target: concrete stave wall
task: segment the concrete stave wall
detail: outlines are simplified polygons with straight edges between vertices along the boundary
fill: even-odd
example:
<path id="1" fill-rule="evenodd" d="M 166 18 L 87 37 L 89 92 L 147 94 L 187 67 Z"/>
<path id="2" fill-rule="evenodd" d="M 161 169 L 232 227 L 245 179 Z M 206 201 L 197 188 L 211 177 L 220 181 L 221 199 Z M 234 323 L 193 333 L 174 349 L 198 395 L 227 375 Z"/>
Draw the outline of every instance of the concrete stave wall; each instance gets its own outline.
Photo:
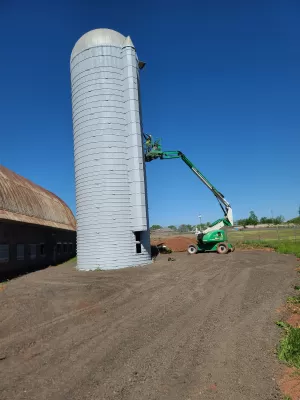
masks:
<path id="1" fill-rule="evenodd" d="M 100 45 L 80 51 L 71 60 L 71 71 L 74 141 L 77 220 L 77 252 L 79 269 L 94 269 L 98 268 L 109 269 L 138 265 L 151 262 L 145 182 L 145 176 L 142 147 L 141 122 L 139 118 L 138 73 L 137 58 L 133 46 Z M 141 236 L 141 253 L 136 253 L 135 231 L 144 232 Z"/>

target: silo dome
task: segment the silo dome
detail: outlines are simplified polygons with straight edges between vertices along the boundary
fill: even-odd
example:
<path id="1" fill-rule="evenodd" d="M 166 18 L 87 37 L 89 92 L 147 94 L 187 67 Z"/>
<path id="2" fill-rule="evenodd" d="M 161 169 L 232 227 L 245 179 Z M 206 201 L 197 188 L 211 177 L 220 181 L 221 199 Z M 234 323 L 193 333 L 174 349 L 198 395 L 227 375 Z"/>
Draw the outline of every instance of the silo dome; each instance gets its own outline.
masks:
<path id="1" fill-rule="evenodd" d="M 109 29 L 97 29 L 90 31 L 83 35 L 76 43 L 72 51 L 71 56 L 71 60 L 78 54 L 85 50 L 93 47 L 104 46 L 115 46 L 122 47 L 126 37 L 116 31 Z"/>
<path id="2" fill-rule="evenodd" d="M 144 264 L 151 262 L 145 171 L 143 155 L 142 126 L 140 111 L 138 60 L 135 49 L 130 38 L 110 29 L 96 29 L 83 35 L 74 46 L 71 56 L 71 76 L 76 190 L 77 228 L 77 246 L 78 268 L 87 270 L 100 268 L 105 269 L 119 268 Z"/>

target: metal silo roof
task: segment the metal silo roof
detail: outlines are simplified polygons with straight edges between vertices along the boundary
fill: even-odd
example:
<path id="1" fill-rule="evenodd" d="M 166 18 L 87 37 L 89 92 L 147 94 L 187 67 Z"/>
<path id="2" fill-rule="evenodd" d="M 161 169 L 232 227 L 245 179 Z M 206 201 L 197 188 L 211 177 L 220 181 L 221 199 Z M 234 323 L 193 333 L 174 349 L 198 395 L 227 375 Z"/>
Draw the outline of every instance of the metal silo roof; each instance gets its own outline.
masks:
<path id="1" fill-rule="evenodd" d="M 51 227 L 68 230 L 76 231 L 76 221 L 72 212 L 66 204 L 57 196 L 27 179 L 0 165 L 0 220 L 2 219 Z"/>
<path id="2" fill-rule="evenodd" d="M 102 45 L 107 46 L 115 46 L 119 47 L 128 46 L 133 46 L 132 42 L 129 36 L 127 38 L 118 32 L 110 29 L 97 29 L 90 31 L 83 35 L 76 43 L 72 51 L 71 56 L 71 60 L 77 55 L 83 51 L 90 48 L 100 46 Z"/>

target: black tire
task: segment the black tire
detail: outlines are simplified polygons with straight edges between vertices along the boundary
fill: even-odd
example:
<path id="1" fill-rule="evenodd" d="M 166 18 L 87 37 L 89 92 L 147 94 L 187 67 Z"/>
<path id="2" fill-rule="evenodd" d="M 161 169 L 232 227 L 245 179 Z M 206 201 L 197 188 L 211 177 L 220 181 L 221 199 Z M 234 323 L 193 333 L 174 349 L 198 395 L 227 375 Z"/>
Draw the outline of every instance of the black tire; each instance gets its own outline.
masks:
<path id="1" fill-rule="evenodd" d="M 151 258 L 155 261 L 158 255 L 160 254 L 159 249 L 157 246 L 153 245 L 151 245 Z"/>
<path id="2" fill-rule="evenodd" d="M 190 245 L 189 245 L 187 250 L 188 252 L 188 253 L 192 255 L 197 253 L 198 251 L 198 249 L 196 245 L 192 244 Z"/>
<path id="3" fill-rule="evenodd" d="M 220 254 L 227 254 L 229 250 L 228 245 L 224 242 L 220 243 L 219 243 L 217 247 L 217 252 Z"/>

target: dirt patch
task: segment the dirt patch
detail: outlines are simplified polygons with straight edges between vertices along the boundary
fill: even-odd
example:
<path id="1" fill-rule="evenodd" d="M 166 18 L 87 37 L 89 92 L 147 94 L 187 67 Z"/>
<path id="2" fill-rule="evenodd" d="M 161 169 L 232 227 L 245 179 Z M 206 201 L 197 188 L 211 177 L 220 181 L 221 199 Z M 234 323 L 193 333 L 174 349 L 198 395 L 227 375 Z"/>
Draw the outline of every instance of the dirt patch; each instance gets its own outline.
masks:
<path id="1" fill-rule="evenodd" d="M 250 251 L 253 250 L 260 252 L 265 252 L 269 253 L 271 252 L 275 252 L 275 250 L 271 248 L 261 248 L 261 249 L 249 246 L 251 247 L 247 248 L 249 247 L 244 248 L 238 246 L 240 245 L 237 245 L 236 250 L 244 252 L 242 251 L 245 251 L 246 252 L 250 250 Z"/>
<path id="2" fill-rule="evenodd" d="M 300 326 L 300 314 L 295 314 L 297 313 L 293 314 L 287 319 L 287 323 L 292 326 L 296 328 Z"/>
<path id="3" fill-rule="evenodd" d="M 243 250 L 247 251 L 248 250 L 252 250 L 266 252 L 275 252 L 275 250 L 273 248 L 265 247 L 258 248 L 257 246 L 253 246 L 250 244 L 239 243 L 235 246 L 240 250 L 243 251 Z"/>
<path id="4" fill-rule="evenodd" d="M 286 311 L 286 306 L 282 306 L 284 305 L 281 306 L 275 309 L 277 310 L 275 310 L 278 314 L 283 315 L 285 312 L 286 314 L 287 309 Z"/>
<path id="5" fill-rule="evenodd" d="M 291 313 L 296 315 L 299 314 L 300 316 L 300 304 L 287 303 L 286 306 L 286 312 L 287 310 L 286 315 L 290 316 L 288 318 L 292 317 L 291 316 Z"/>
<path id="6" fill-rule="evenodd" d="M 73 263 L 32 273 L 9 282 L 0 294 L 0 400 L 202 400 L 273 400 L 281 398 L 275 379 L 280 369 L 274 350 L 281 333 L 274 323 L 278 317 L 274 309 L 282 304 L 295 277 L 294 258 L 272 253 L 249 251 L 231 253 L 225 256 L 214 254 L 199 254 L 192 256 L 182 253 L 175 253 L 176 262 L 168 263 L 168 255 L 160 255 L 154 263 L 148 266 L 109 271 L 80 272 L 75 270 Z"/>
<path id="7" fill-rule="evenodd" d="M 295 368 L 285 367 L 283 372 L 283 376 L 279 382 L 279 386 L 283 394 L 287 395 L 292 400 L 299 400 L 300 398 L 300 375 L 299 371 Z"/>
<path id="8" fill-rule="evenodd" d="M 196 244 L 197 242 L 196 237 L 191 238 L 182 236 L 178 236 L 174 237 L 159 239 L 155 239 L 151 240 L 151 244 L 156 245 L 162 243 L 164 244 L 175 252 L 186 252 L 189 245 L 192 244 Z"/>

